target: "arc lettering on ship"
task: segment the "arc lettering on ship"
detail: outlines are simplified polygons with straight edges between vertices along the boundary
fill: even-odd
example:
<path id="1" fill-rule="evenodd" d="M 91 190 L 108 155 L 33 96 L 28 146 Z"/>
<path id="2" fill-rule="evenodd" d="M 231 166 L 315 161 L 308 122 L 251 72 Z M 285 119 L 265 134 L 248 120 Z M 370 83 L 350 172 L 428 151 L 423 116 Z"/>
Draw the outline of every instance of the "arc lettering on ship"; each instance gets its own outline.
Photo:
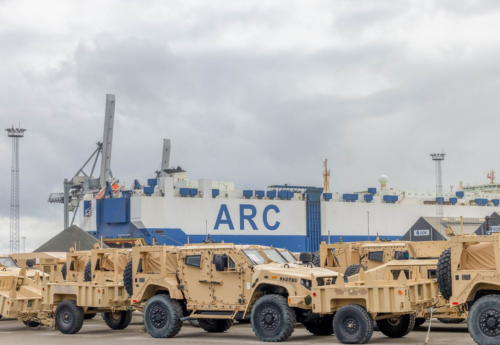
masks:
<path id="1" fill-rule="evenodd" d="M 245 230 L 245 223 L 251 226 L 252 230 L 259 230 L 254 220 L 255 217 L 257 217 L 257 210 L 254 205 L 246 204 L 239 204 L 239 230 Z M 234 224 L 226 204 L 221 204 L 214 228 L 214 230 L 218 230 L 220 225 L 228 225 L 230 230 L 235 230 Z M 275 221 L 275 224 L 270 224 L 268 218 L 270 210 L 277 214 L 281 212 L 276 205 L 271 204 L 266 206 L 262 214 L 262 219 L 265 229 L 273 231 L 278 229 L 280 225 L 280 221 Z"/>

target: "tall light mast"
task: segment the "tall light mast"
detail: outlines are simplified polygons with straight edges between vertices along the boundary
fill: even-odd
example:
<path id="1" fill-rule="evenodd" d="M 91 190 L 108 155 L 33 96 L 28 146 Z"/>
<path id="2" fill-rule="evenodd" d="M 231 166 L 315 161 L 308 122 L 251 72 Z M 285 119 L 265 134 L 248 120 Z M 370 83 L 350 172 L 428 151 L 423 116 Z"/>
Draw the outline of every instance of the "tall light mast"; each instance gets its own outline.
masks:
<path id="1" fill-rule="evenodd" d="M 12 155 L 11 178 L 11 195 L 10 218 L 10 237 L 9 254 L 19 253 L 20 247 L 19 216 L 19 138 L 24 137 L 24 133 L 27 129 L 15 128 L 12 125 L 12 128 L 7 128 L 8 136 L 12 138 Z"/>
<path id="2" fill-rule="evenodd" d="M 325 169 L 323 173 L 324 183 L 323 192 L 325 193 L 329 193 L 330 189 L 329 189 L 330 171 L 327 167 L 327 160 L 326 158 L 323 165 Z"/>
<path id="3" fill-rule="evenodd" d="M 435 161 L 436 186 L 436 198 L 443 197 L 442 184 L 442 176 L 441 163 L 445 158 L 445 153 L 437 153 L 435 154 L 431 154 L 432 160 Z M 436 199 L 436 216 L 438 219 L 438 230 L 441 234 L 441 223 L 443 215 L 443 203 Z"/>

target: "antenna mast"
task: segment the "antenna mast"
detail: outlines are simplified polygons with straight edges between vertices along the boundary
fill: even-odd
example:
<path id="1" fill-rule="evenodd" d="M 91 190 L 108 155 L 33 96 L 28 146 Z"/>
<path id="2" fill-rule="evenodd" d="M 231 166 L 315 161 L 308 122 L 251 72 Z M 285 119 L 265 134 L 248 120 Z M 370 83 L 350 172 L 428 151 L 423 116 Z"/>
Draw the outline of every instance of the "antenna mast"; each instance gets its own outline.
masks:
<path id="1" fill-rule="evenodd" d="M 9 254 L 19 253 L 20 247 L 19 205 L 19 138 L 23 138 L 26 130 L 19 127 L 15 129 L 13 125 L 12 128 L 7 128 L 8 136 L 12 138 L 12 156 L 11 179 L 11 195 L 10 218 L 10 239 Z"/>
<path id="2" fill-rule="evenodd" d="M 323 164 L 323 165 L 325 169 L 323 173 L 324 183 L 323 192 L 325 193 L 329 193 L 330 191 L 329 185 L 330 175 L 330 170 L 328 170 L 327 165 L 327 160 L 326 158 Z"/>

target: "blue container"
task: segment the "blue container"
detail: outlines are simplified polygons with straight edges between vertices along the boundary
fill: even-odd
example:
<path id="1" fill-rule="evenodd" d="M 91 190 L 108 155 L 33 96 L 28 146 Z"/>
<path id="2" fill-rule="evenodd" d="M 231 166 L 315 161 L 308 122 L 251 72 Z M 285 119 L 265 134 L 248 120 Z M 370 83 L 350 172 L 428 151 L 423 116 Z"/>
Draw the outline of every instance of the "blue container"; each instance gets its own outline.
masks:
<path id="1" fill-rule="evenodd" d="M 148 197 L 149 196 L 154 193 L 154 188 L 156 187 L 144 187 L 143 192 L 144 190 L 144 195 L 145 193 Z"/>
<path id="2" fill-rule="evenodd" d="M 436 197 L 436 202 L 441 205 L 444 203 L 444 197 Z"/>
<path id="3" fill-rule="evenodd" d="M 373 195 L 369 194 L 365 194 L 364 196 L 364 200 L 369 203 L 372 201 L 373 201 Z"/>
<path id="4" fill-rule="evenodd" d="M 272 200 L 273 199 L 276 197 L 276 191 L 267 191 L 266 194 L 267 197 Z"/>
<path id="5" fill-rule="evenodd" d="M 243 191 L 243 195 L 245 198 L 249 198 L 253 197 L 253 190 L 245 190 Z"/>
<path id="6" fill-rule="evenodd" d="M 396 195 L 384 195 L 383 197 L 383 201 L 385 201 L 387 203 L 396 203 L 398 200 L 398 196 Z"/>
<path id="7" fill-rule="evenodd" d="M 220 190 L 218 189 L 212 189 L 212 197 L 215 198 L 218 196 L 219 196 L 220 192 Z"/>
<path id="8" fill-rule="evenodd" d="M 189 195 L 190 193 L 190 189 L 188 188 L 180 188 L 180 193 L 182 197 L 185 197 Z"/>
<path id="9" fill-rule="evenodd" d="M 288 191 L 279 191 L 278 193 L 278 197 L 281 199 L 283 199 L 287 200 L 289 197 Z"/>
<path id="10" fill-rule="evenodd" d="M 323 196 L 324 200 L 328 201 L 332 199 L 332 193 L 323 193 Z"/>
<path id="11" fill-rule="evenodd" d="M 197 195 L 198 193 L 198 189 L 194 188 L 190 188 L 189 190 L 189 194 L 193 197 Z"/>
<path id="12" fill-rule="evenodd" d="M 377 192 L 377 188 L 368 188 L 368 193 L 372 195 L 376 194 Z"/>
<path id="13" fill-rule="evenodd" d="M 451 205 L 455 205 L 457 203 L 458 199 L 459 198 L 454 197 L 450 197 L 452 198 L 449 198 L 449 201 L 453 204 Z"/>
<path id="14" fill-rule="evenodd" d="M 159 181 L 155 178 L 153 179 L 148 179 L 147 182 L 148 180 L 148 185 L 151 186 L 157 186 L 158 182 Z"/>
<path id="15" fill-rule="evenodd" d="M 347 201 L 348 202 L 356 202 L 354 201 L 358 200 L 358 194 L 343 194 L 343 200 Z"/>
<path id="16" fill-rule="evenodd" d="M 262 199 L 265 195 L 265 191 L 261 190 L 258 190 L 255 192 L 255 196 L 260 199 Z"/>
<path id="17" fill-rule="evenodd" d="M 495 206 L 499 206 L 500 202 L 500 199 L 492 199 L 491 201 L 494 205 Z"/>
<path id="18" fill-rule="evenodd" d="M 479 206 L 484 206 L 488 204 L 488 200 L 483 198 L 477 198 L 476 200 L 475 198 L 475 203 Z"/>
<path id="19" fill-rule="evenodd" d="M 458 191 L 455 193 L 458 198 L 463 198 L 464 196 L 464 191 Z"/>

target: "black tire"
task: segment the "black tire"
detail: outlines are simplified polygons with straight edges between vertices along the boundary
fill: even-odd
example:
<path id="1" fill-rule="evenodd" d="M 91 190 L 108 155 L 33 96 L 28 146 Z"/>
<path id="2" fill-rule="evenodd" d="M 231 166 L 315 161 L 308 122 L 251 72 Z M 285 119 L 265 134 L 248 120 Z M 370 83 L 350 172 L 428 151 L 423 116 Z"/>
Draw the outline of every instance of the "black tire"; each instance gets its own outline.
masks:
<path id="1" fill-rule="evenodd" d="M 320 267 L 321 262 L 320 261 L 320 250 L 316 251 L 313 255 L 313 260 L 312 262 L 313 266 L 318 267 Z"/>
<path id="2" fill-rule="evenodd" d="M 424 318 L 416 318 L 415 321 L 414 329 L 421 326 L 422 325 L 426 322 L 426 319 Z"/>
<path id="3" fill-rule="evenodd" d="M 76 301 L 72 300 L 64 300 L 57 306 L 55 314 L 55 321 L 56 327 L 61 333 L 66 334 L 75 334 L 82 328 L 84 320 L 84 313 L 83 309 L 77 305 Z"/>
<path id="4" fill-rule="evenodd" d="M 461 323 L 466 320 L 465 319 L 449 318 L 437 318 L 441 323 L 450 324 L 457 324 Z"/>
<path id="5" fill-rule="evenodd" d="M 280 342 L 289 338 L 295 329 L 296 319 L 296 315 L 294 310 L 288 306 L 287 299 L 280 295 L 271 294 L 259 298 L 252 308 L 251 319 L 252 328 L 257 337 L 266 342 Z"/>
<path id="6" fill-rule="evenodd" d="M 0 319 L 2 319 L 2 315 L 0 315 Z"/>
<path id="7" fill-rule="evenodd" d="M 67 272 L 67 265 L 65 262 L 61 268 L 61 273 L 64 280 L 66 280 Z"/>
<path id="8" fill-rule="evenodd" d="M 303 262 L 304 263 L 309 263 L 313 261 L 313 254 L 309 252 L 301 252 L 299 256 L 299 261 Z"/>
<path id="9" fill-rule="evenodd" d="M 416 319 L 414 314 L 407 314 L 397 318 L 391 318 L 379 320 L 376 321 L 378 327 L 381 332 L 388 337 L 393 338 L 400 338 L 405 336 L 410 333 L 413 329 L 415 325 L 415 319 Z"/>
<path id="10" fill-rule="evenodd" d="M 341 343 L 348 344 L 365 344 L 370 340 L 373 334 L 373 327 L 374 323 L 371 316 L 364 307 L 356 304 L 350 304 L 339 309 L 335 314 L 333 322 L 333 326 L 336 337 Z"/>
<path id="11" fill-rule="evenodd" d="M 115 330 L 121 330 L 126 328 L 130 325 L 132 318 L 132 311 L 130 310 L 128 311 L 110 312 L 103 313 L 103 318 L 108 327 Z"/>
<path id="12" fill-rule="evenodd" d="M 92 281 L 92 272 L 91 261 L 89 260 L 85 267 L 84 274 L 84 280 L 85 282 L 89 282 Z"/>
<path id="13" fill-rule="evenodd" d="M 145 306 L 143 314 L 144 320 L 144 326 L 150 335 L 155 338 L 171 338 L 178 334 L 182 326 L 182 321 L 179 320 L 183 317 L 183 312 L 180 303 L 176 300 L 171 299 L 168 295 L 160 294 L 161 295 L 156 295 L 149 299 Z"/>
<path id="14" fill-rule="evenodd" d="M 317 317 L 310 319 L 303 323 L 304 327 L 312 334 L 318 336 L 328 336 L 334 334 L 333 324 L 333 320 L 334 314 L 328 314 L 321 317 Z"/>
<path id="15" fill-rule="evenodd" d="M 126 266 L 125 267 L 123 275 L 123 280 L 125 289 L 129 296 L 133 296 L 133 279 L 132 264 L 132 260 L 129 260 Z"/>
<path id="16" fill-rule="evenodd" d="M 452 281 L 451 268 L 452 270 L 451 263 L 451 247 L 443 251 L 439 258 L 437 268 L 437 280 L 439 292 L 440 292 L 444 299 L 449 300 L 452 295 Z"/>
<path id="17" fill-rule="evenodd" d="M 95 318 L 97 314 L 96 313 L 92 313 L 90 314 L 84 314 L 84 320 L 89 320 Z"/>
<path id="18" fill-rule="evenodd" d="M 496 345 L 500 343 L 500 296 L 496 295 L 488 295 L 478 299 L 473 304 L 468 315 L 467 322 L 468 328 L 472 338 L 477 344 L 484 345 Z"/>
<path id="19" fill-rule="evenodd" d="M 363 271 L 366 271 L 366 269 L 363 265 L 359 264 L 354 264 L 349 266 L 348 266 L 344 274 L 344 279 L 347 283 L 348 279 L 348 277 L 358 274 L 361 269 L 363 269 Z"/>
<path id="20" fill-rule="evenodd" d="M 231 327 L 233 323 L 232 319 L 229 320 L 225 319 L 198 319 L 199 325 L 201 328 L 207 332 L 212 333 L 222 333 L 226 331 Z"/>

